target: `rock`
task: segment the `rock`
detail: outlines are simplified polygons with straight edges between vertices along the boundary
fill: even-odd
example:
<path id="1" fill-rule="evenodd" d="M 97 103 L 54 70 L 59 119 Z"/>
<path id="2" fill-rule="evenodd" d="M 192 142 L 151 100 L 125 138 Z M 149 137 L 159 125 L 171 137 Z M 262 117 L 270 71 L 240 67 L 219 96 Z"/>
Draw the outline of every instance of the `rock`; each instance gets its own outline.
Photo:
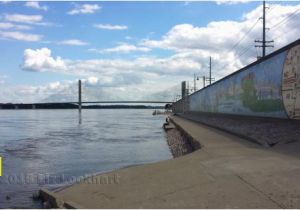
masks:
<path id="1" fill-rule="evenodd" d="M 39 200 L 40 199 L 40 195 L 37 191 L 36 193 L 33 193 L 31 198 L 34 200 Z"/>

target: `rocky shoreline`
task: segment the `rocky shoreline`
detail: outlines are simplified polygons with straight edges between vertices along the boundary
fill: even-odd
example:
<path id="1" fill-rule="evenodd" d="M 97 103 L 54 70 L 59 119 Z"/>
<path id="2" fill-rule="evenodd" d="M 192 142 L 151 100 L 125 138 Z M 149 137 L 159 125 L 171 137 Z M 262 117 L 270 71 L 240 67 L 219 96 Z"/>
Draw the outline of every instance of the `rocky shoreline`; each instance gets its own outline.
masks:
<path id="1" fill-rule="evenodd" d="M 174 158 L 176 158 L 190 153 L 200 148 L 200 144 L 195 144 L 195 142 L 193 138 L 183 131 L 180 130 L 174 123 L 170 122 L 168 118 L 167 117 L 166 122 L 163 126 L 166 132 L 166 137 L 167 143 Z"/>

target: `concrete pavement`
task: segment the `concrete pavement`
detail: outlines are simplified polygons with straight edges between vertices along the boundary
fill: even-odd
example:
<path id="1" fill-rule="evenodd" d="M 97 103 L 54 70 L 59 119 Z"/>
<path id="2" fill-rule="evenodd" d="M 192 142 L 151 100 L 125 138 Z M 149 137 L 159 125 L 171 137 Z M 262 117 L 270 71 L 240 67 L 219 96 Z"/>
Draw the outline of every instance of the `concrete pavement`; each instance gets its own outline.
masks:
<path id="1" fill-rule="evenodd" d="M 113 176 L 117 174 L 119 178 L 118 183 L 108 184 L 89 184 L 82 182 L 53 193 L 60 201 L 70 203 L 83 208 L 300 208 L 300 145 L 298 141 L 289 144 L 279 145 L 272 148 L 266 148 L 241 138 L 176 116 L 171 116 L 174 122 L 201 144 L 201 149 L 187 155 L 177 158 L 156 163 L 125 168 L 101 175 Z"/>

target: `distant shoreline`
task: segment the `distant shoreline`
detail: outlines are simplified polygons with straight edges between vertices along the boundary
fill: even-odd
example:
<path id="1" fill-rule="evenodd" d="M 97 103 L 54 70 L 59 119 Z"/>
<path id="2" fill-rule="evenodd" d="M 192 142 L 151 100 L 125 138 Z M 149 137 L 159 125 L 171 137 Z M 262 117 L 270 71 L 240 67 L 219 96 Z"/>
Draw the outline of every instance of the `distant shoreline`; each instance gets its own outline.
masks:
<path id="1" fill-rule="evenodd" d="M 5 110 L 9 110 L 14 109 L 12 110 L 21 109 L 78 109 L 78 105 L 70 103 L 49 103 L 41 104 L 43 103 L 29 104 L 16 104 L 8 103 L 6 104 L 0 104 L 0 111 L 1 109 Z M 82 106 L 82 109 L 163 109 L 166 107 L 162 106 L 158 106 L 138 105 L 86 105 Z"/>

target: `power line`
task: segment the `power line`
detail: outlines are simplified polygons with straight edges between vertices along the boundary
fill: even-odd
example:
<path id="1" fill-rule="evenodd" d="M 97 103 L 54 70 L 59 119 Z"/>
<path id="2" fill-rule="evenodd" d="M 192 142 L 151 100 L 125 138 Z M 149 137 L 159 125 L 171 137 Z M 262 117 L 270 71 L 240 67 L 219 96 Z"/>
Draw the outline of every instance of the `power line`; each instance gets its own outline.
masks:
<path id="1" fill-rule="evenodd" d="M 290 18 L 292 19 L 292 18 L 296 17 L 297 14 L 296 14 L 300 9 L 299 7 L 298 9 L 297 9 L 292 13 L 290 14 L 286 17 L 277 23 L 272 26 L 271 29 L 275 28 L 276 27 L 277 27 L 285 22 Z M 295 17 L 292 17 L 293 16 Z"/>
<path id="2" fill-rule="evenodd" d="M 233 46 L 230 50 L 229 50 L 225 52 L 229 52 L 231 51 L 238 46 L 241 42 L 242 41 L 245 39 L 258 23 L 260 19 L 259 17 L 256 22 L 251 26 L 241 39 L 234 45 Z M 226 67 L 227 66 L 229 65 L 227 64 L 223 65 L 220 69 L 222 69 Z M 245 49 L 244 47 L 243 49 Z M 238 57 L 239 59 L 239 56 Z"/>
<path id="3" fill-rule="evenodd" d="M 241 42 L 242 41 L 246 38 L 246 37 L 253 29 L 257 24 L 258 23 L 260 19 L 258 18 L 257 20 L 250 28 L 238 42 L 234 45 L 233 46 L 230 50 L 229 50 L 226 52 L 231 51 L 238 46 Z"/>
<path id="4" fill-rule="evenodd" d="M 252 49 L 252 46 L 251 46 L 247 48 L 244 48 L 244 52 L 243 50 L 242 53 L 239 54 L 237 58 L 239 58 L 243 56 L 245 54 L 251 49 Z"/>
<path id="5" fill-rule="evenodd" d="M 266 40 L 266 9 L 265 0 L 263 2 L 263 18 L 262 16 L 263 23 L 262 40 L 255 40 L 255 43 L 261 43 L 261 45 L 255 45 L 255 47 L 261 47 L 262 49 L 262 57 L 265 57 L 266 53 L 266 48 L 269 47 L 273 47 L 273 45 L 267 45 L 267 43 L 271 43 L 275 42 L 273 40 L 269 41 Z"/>
<path id="6" fill-rule="evenodd" d="M 296 25 L 295 27 L 292 27 L 294 28 L 286 32 L 284 32 L 275 37 L 274 40 L 278 39 L 279 38 L 292 32 L 292 31 L 296 31 L 295 30 L 300 28 L 297 27 L 300 27 L 300 24 Z"/>

